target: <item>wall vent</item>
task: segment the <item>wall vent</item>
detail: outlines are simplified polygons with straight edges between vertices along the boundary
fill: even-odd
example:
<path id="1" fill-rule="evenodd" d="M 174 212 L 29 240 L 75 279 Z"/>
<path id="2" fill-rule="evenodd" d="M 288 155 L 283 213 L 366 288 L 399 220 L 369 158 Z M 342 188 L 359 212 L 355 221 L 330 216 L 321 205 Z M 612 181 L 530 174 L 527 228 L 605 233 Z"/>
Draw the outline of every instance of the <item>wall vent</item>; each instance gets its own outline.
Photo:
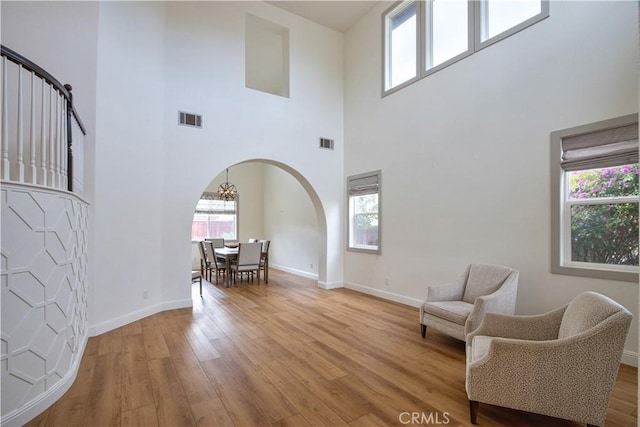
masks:
<path id="1" fill-rule="evenodd" d="M 195 114 L 183 112 L 179 112 L 179 124 L 193 127 L 202 128 L 202 115 Z"/>
<path id="2" fill-rule="evenodd" d="M 334 141 L 333 139 L 323 138 L 321 136 L 320 141 L 320 148 L 328 149 L 333 150 L 334 148 Z"/>

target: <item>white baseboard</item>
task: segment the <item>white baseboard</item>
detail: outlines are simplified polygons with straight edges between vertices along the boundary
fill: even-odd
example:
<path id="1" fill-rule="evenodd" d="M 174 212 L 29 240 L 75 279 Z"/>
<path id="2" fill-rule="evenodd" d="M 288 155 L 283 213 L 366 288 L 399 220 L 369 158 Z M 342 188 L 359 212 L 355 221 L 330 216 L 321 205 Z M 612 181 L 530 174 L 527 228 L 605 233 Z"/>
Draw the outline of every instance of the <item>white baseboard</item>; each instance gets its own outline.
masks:
<path id="1" fill-rule="evenodd" d="M 399 303 L 418 308 L 422 305 L 423 301 L 418 299 L 408 297 L 379 289 L 369 287 L 348 282 L 344 282 L 344 286 L 345 288 L 353 290 Z"/>
<path id="2" fill-rule="evenodd" d="M 418 299 L 412 298 L 378 289 L 352 283 L 345 281 L 344 286 L 345 288 L 353 290 L 378 297 L 407 305 L 418 308 L 422 305 L 423 301 Z M 624 350 L 622 355 L 621 362 L 623 364 L 638 367 L 638 353 L 627 350 Z"/>
<path id="3" fill-rule="evenodd" d="M 637 367 L 638 367 L 638 353 L 626 350 L 624 350 L 622 356 L 621 363 L 632 366 Z"/>
<path id="4" fill-rule="evenodd" d="M 299 276 L 303 277 L 317 280 L 318 278 L 318 274 L 311 273 L 285 266 L 276 264 L 274 264 L 270 262 L 269 264 L 269 268 L 271 268 L 279 270 Z"/>
<path id="5" fill-rule="evenodd" d="M 318 281 L 318 287 L 322 289 L 330 290 L 333 289 L 343 288 L 344 286 L 343 282 L 326 282 Z"/>
<path id="6" fill-rule="evenodd" d="M 31 401 L 17 409 L 7 414 L 0 419 L 0 425 L 7 426 L 20 426 L 25 424 L 33 419 L 52 405 L 66 393 L 75 381 L 86 346 L 88 339 L 86 335 L 72 365 L 65 376 L 50 389 L 39 395 Z"/>
<path id="7" fill-rule="evenodd" d="M 191 298 L 187 299 L 171 301 L 157 304 L 110 320 L 94 325 L 89 328 L 89 336 L 95 336 L 112 330 L 149 316 L 160 312 L 170 310 L 191 307 L 193 306 L 193 302 Z"/>

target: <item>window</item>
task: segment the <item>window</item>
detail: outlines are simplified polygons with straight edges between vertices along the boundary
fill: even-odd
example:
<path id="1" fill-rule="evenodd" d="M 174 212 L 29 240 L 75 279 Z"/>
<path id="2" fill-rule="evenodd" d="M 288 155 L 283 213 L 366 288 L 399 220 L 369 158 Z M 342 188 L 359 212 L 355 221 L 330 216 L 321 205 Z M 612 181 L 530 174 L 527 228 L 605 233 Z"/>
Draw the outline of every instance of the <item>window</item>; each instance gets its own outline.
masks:
<path id="1" fill-rule="evenodd" d="M 552 272 L 556 273 L 619 280 L 638 281 L 639 250 L 638 243 L 639 196 L 638 187 L 638 133 L 637 114 L 551 133 L 552 149 L 552 237 L 554 241 L 552 253 Z"/>
<path id="2" fill-rule="evenodd" d="M 348 177 L 347 181 L 348 191 L 348 249 L 354 251 L 368 252 L 380 254 L 380 185 L 381 171 L 378 171 L 369 173 Z"/>
<path id="3" fill-rule="evenodd" d="M 549 16 L 547 0 L 405 0 L 396 3 L 383 14 L 384 54 L 384 73 L 383 96 L 410 84 L 519 31 Z"/>
<path id="4" fill-rule="evenodd" d="M 385 23 L 386 44 L 389 54 L 387 57 L 388 62 L 387 67 L 387 79 L 386 88 L 395 87 L 416 77 L 418 72 L 417 61 L 417 46 L 418 40 L 417 31 L 418 27 L 417 20 L 417 11 L 418 3 L 415 1 L 401 2 L 398 6 L 386 16 Z"/>
<path id="5" fill-rule="evenodd" d="M 224 238 L 227 240 L 237 240 L 237 228 L 238 194 L 235 200 L 229 201 L 220 200 L 216 193 L 204 193 L 196 206 L 192 224 L 192 241 L 199 241 L 208 238 Z"/>

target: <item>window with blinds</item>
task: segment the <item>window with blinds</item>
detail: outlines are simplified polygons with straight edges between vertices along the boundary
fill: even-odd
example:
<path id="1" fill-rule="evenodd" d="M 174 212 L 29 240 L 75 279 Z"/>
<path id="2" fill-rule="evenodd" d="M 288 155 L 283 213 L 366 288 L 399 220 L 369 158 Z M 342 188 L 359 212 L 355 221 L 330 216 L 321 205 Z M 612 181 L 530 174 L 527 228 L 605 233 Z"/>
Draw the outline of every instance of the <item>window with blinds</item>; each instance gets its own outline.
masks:
<path id="1" fill-rule="evenodd" d="M 192 241 L 199 241 L 208 238 L 224 238 L 227 240 L 237 240 L 238 210 L 238 203 L 239 197 L 237 194 L 235 200 L 228 201 L 221 200 L 216 193 L 203 193 L 195 209 L 192 225 Z"/>
<path id="2" fill-rule="evenodd" d="M 381 171 L 378 171 L 347 177 L 348 211 L 348 250 L 381 254 L 380 239 L 380 205 Z"/>
<path id="3" fill-rule="evenodd" d="M 557 273 L 623 280 L 638 281 L 639 250 L 638 245 L 638 193 L 638 125 L 637 114 L 551 133 L 552 147 L 552 232 L 555 243 L 552 255 L 552 271 Z"/>

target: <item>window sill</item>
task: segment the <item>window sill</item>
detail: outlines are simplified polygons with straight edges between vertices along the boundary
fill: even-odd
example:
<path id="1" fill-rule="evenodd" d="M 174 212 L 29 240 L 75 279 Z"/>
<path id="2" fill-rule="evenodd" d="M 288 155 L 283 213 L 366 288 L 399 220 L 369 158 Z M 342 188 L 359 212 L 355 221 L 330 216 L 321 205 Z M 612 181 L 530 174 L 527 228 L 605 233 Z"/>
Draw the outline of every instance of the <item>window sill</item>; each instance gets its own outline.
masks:
<path id="1" fill-rule="evenodd" d="M 378 255 L 382 253 L 378 247 L 363 246 L 353 247 L 349 246 L 351 247 L 347 247 L 347 251 L 363 253 L 376 254 Z"/>
<path id="2" fill-rule="evenodd" d="M 569 266 L 565 265 L 552 265 L 551 272 L 553 274 L 557 274 L 591 278 L 609 280 L 622 281 L 638 283 L 639 279 L 639 275 L 638 271 L 624 271 L 616 269 L 604 267 L 592 266 L 586 263 L 583 265 L 577 264 L 577 263 Z"/>

